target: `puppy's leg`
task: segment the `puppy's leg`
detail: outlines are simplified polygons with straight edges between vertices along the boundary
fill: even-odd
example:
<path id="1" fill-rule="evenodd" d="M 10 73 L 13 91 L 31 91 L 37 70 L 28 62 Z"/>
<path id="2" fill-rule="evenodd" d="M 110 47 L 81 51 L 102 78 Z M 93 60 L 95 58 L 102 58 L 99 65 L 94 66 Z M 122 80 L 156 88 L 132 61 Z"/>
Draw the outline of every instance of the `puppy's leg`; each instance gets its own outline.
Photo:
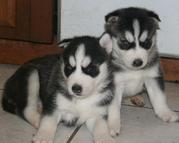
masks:
<path id="1" fill-rule="evenodd" d="M 147 79 L 145 82 L 146 89 L 148 93 L 150 100 L 153 106 L 155 112 L 157 116 L 161 118 L 163 121 L 168 122 L 173 122 L 178 120 L 178 117 L 176 113 L 170 110 L 167 104 L 166 97 L 163 90 L 162 85 L 161 87 L 159 83 L 163 82 L 162 79 L 158 78 L 155 79 Z"/>
<path id="2" fill-rule="evenodd" d="M 92 118 L 94 119 L 89 119 L 86 123 L 88 129 L 89 129 L 93 136 L 94 140 L 95 143 L 115 143 L 115 141 L 109 134 L 109 132 L 107 122 L 105 119 L 101 118 L 95 119 L 97 118 Z"/>
<path id="3" fill-rule="evenodd" d="M 34 142 L 32 143 L 53 143 L 54 138 L 56 131 L 58 123 L 60 119 L 60 117 L 56 114 L 52 114 L 54 115 L 47 115 L 43 116 L 41 120 L 39 129 L 38 129 L 37 133 L 34 137 L 32 141 Z"/>
<path id="4" fill-rule="evenodd" d="M 40 127 L 39 126 L 40 118 L 40 113 L 38 111 L 38 103 L 39 89 L 40 85 L 39 84 L 39 78 L 38 73 L 35 69 L 30 75 L 28 81 L 27 94 L 28 92 L 27 97 L 28 95 L 27 101 L 27 105 L 24 110 L 24 116 L 28 122 L 36 128 Z"/>
<path id="5" fill-rule="evenodd" d="M 108 111 L 108 124 L 111 136 L 114 137 L 118 136 L 120 132 L 121 124 L 120 112 L 122 99 L 123 91 L 124 87 L 123 89 L 123 86 L 119 86 L 119 88 L 116 84 L 115 94 L 114 92 L 115 95 L 114 98 L 112 102 L 109 106 Z"/>

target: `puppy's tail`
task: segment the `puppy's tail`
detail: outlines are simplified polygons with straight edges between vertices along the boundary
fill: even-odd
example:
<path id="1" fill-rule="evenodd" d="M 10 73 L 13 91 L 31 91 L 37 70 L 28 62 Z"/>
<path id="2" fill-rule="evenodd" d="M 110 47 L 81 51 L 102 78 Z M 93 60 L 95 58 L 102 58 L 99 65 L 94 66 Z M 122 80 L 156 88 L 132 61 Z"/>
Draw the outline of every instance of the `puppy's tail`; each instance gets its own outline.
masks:
<path id="1" fill-rule="evenodd" d="M 2 106 L 3 110 L 9 112 L 13 114 L 16 114 L 16 108 L 17 110 L 15 96 L 13 92 L 15 87 L 11 85 L 14 85 L 12 84 L 8 84 L 14 82 L 14 81 L 11 77 L 5 84 L 3 95 L 2 100 Z"/>
<path id="2" fill-rule="evenodd" d="M 13 114 L 16 114 L 16 107 L 15 102 L 11 99 L 5 96 L 6 97 L 3 96 L 2 100 L 2 104 L 3 110 L 9 112 Z"/>

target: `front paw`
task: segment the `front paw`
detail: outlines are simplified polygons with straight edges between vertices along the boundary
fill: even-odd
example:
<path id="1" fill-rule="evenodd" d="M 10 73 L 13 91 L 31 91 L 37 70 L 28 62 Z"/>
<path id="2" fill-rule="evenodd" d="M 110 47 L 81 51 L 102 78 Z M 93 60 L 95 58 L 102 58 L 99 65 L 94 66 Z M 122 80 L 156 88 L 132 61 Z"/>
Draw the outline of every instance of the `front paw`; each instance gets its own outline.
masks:
<path id="1" fill-rule="evenodd" d="M 179 121 L 179 119 L 178 115 L 174 112 L 170 110 L 166 110 L 168 111 L 164 111 L 158 112 L 157 116 L 163 120 L 163 121 L 168 122 L 175 122 Z"/>
<path id="2" fill-rule="evenodd" d="M 110 134 L 113 138 L 118 136 L 120 133 L 121 128 L 121 124 L 120 117 L 115 117 L 117 118 L 110 118 L 110 120 L 108 120 L 108 124 L 109 132 Z"/>
<path id="3" fill-rule="evenodd" d="M 53 137 L 55 136 L 46 131 L 42 131 L 44 132 L 39 132 L 33 137 L 32 142 L 33 143 L 53 143 Z"/>
<path id="4" fill-rule="evenodd" d="M 94 139 L 95 143 L 115 143 L 114 137 L 113 139 L 109 134 L 100 134 L 102 135 L 98 135 L 94 137 Z"/>
<path id="5" fill-rule="evenodd" d="M 116 137 L 120 134 L 121 124 L 119 120 L 115 121 L 114 121 L 110 123 L 109 124 L 109 130 L 110 134 L 112 137 Z"/>

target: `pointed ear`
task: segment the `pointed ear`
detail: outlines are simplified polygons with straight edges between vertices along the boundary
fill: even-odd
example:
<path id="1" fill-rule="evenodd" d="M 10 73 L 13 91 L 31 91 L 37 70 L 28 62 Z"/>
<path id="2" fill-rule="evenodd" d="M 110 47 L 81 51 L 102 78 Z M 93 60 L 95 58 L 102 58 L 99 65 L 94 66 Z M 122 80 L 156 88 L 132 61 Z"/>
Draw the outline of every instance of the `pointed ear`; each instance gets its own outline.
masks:
<path id="1" fill-rule="evenodd" d="M 156 29 L 160 29 L 159 25 L 159 21 L 160 23 L 161 21 L 159 17 L 157 13 L 156 15 L 156 13 L 152 11 L 148 11 L 148 15 L 154 22 L 156 26 Z"/>
<path id="2" fill-rule="evenodd" d="M 159 22 L 161 22 L 161 21 L 159 17 L 157 13 L 156 15 L 156 13 L 152 11 L 148 11 L 148 16 L 152 18 L 153 18 Z"/>
<path id="3" fill-rule="evenodd" d="M 108 33 L 104 33 L 101 37 L 99 41 L 100 46 L 105 49 L 108 54 L 110 54 L 112 51 L 112 41 L 111 37 Z"/>
<path id="4" fill-rule="evenodd" d="M 105 18 L 106 24 L 110 25 L 113 24 L 120 22 L 119 21 L 119 16 L 106 16 Z"/>
<path id="5" fill-rule="evenodd" d="M 68 46 L 72 39 L 68 38 L 70 39 L 65 39 L 59 42 L 58 45 L 60 48 L 66 48 Z"/>
<path id="6" fill-rule="evenodd" d="M 116 29 L 120 23 L 121 19 L 121 16 L 119 10 L 117 10 L 115 11 L 110 13 L 105 16 L 105 31 L 111 34 L 115 35 L 116 33 Z"/>
<path id="7" fill-rule="evenodd" d="M 118 10 L 111 12 L 106 15 L 105 18 L 105 22 L 108 23 L 115 23 L 119 21 L 120 17 L 120 11 Z"/>

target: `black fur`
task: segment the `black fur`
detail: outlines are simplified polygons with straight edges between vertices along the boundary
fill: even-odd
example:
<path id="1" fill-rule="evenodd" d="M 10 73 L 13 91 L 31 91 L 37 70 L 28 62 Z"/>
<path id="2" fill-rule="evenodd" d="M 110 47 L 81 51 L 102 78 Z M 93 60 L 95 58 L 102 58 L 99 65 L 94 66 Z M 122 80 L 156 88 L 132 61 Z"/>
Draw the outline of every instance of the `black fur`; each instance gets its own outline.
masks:
<path id="1" fill-rule="evenodd" d="M 109 95 L 105 96 L 105 98 L 101 100 L 98 104 L 100 106 L 105 106 L 111 104 L 111 103 L 113 99 L 113 94 L 107 94 Z"/>
<path id="2" fill-rule="evenodd" d="M 155 78 L 158 84 L 160 89 L 162 90 L 160 91 L 164 91 L 165 89 L 164 79 L 161 75 L 160 77 Z"/>
<path id="3" fill-rule="evenodd" d="M 8 79 L 8 80 L 5 84 L 5 89 L 3 95 L 2 102 L 2 106 L 4 110 L 9 112 L 11 113 L 15 113 L 23 117 L 23 110 L 25 107 L 27 103 L 27 80 L 30 73 L 32 72 L 33 68 L 26 66 L 22 66 L 13 76 Z M 18 81 L 20 80 L 21 82 Z"/>
<path id="4" fill-rule="evenodd" d="M 16 113 L 20 115 L 23 115 L 23 111 L 27 103 L 27 84 L 29 75 L 35 70 L 37 70 L 39 75 L 40 81 L 40 87 L 39 96 L 42 102 L 43 106 L 43 112 L 46 113 L 50 113 L 55 106 L 54 99 L 55 101 L 55 96 L 54 92 L 56 92 L 57 88 L 61 92 L 66 91 L 60 85 L 57 81 L 58 78 L 53 79 L 53 83 L 52 81 L 53 75 L 59 67 L 58 68 L 59 55 L 51 55 L 32 60 L 26 63 L 17 70 L 13 76 L 8 79 L 5 85 L 5 87 L 3 97 L 3 109 L 12 113 Z M 4 105 L 5 101 L 10 104 L 5 104 Z M 12 107 L 8 110 L 7 107 Z M 63 78 L 60 79 L 63 80 Z"/>
<path id="5" fill-rule="evenodd" d="M 73 118 L 75 119 L 69 120 L 71 121 L 63 120 L 60 122 L 62 123 L 66 126 L 68 127 L 72 127 L 76 125 L 78 120 L 78 118 Z"/>
<path id="6" fill-rule="evenodd" d="M 161 90 L 164 91 L 165 90 L 164 77 L 164 73 L 162 68 L 160 66 L 159 73 L 160 76 L 156 78 L 158 84 Z"/>

